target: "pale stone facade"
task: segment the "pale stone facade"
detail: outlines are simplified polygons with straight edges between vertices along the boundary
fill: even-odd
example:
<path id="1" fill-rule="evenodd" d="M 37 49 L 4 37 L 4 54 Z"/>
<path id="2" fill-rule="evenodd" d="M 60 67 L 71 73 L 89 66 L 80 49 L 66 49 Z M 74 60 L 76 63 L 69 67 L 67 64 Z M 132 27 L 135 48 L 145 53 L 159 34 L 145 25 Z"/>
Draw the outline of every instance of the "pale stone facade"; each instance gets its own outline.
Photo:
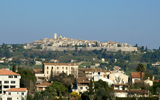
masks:
<path id="1" fill-rule="evenodd" d="M 75 76 L 76 77 L 78 77 L 78 65 L 80 64 L 74 63 L 44 63 L 43 67 L 44 75 L 47 79 L 50 79 L 51 75 L 51 70 L 53 75 L 54 76 L 59 75 L 59 74 L 64 72 L 65 73 L 68 75 L 71 74 Z"/>

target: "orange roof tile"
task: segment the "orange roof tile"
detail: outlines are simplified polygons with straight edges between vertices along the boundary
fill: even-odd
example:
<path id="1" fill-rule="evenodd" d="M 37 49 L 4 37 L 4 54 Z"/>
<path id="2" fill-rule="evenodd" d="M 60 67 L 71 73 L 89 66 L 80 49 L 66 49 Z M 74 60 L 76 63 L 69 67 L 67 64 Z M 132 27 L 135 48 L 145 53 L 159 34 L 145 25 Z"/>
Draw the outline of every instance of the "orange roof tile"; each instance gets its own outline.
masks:
<path id="1" fill-rule="evenodd" d="M 131 72 L 131 77 L 134 78 L 140 78 L 140 72 Z M 142 78 L 143 78 L 145 74 L 143 72 L 142 74 Z"/>
<path id="2" fill-rule="evenodd" d="M 102 69 L 100 68 L 78 68 L 79 71 L 82 70 L 86 72 L 102 72 Z"/>
<path id="3" fill-rule="evenodd" d="M 48 82 L 43 82 L 45 83 L 38 84 L 35 86 L 48 86 L 52 84 Z"/>
<path id="4" fill-rule="evenodd" d="M 26 88 L 13 88 L 6 90 L 7 91 L 26 91 L 28 89 Z"/>
<path id="5" fill-rule="evenodd" d="M 77 63 L 73 64 L 75 63 L 44 63 L 44 65 L 72 65 L 70 66 L 78 65 L 76 66 L 80 65 Z"/>
<path id="6" fill-rule="evenodd" d="M 3 69 L 0 70 L 0 75 L 20 75 L 20 74 L 7 70 L 3 68 Z"/>

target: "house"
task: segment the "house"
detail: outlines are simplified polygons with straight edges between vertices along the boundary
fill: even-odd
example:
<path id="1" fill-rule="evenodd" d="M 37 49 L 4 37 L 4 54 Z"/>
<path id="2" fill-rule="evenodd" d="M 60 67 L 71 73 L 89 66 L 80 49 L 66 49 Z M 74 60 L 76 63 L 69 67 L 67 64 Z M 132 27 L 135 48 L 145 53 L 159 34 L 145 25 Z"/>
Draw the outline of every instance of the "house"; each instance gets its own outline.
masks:
<path id="1" fill-rule="evenodd" d="M 36 80 L 37 80 L 36 83 L 39 84 L 44 82 L 45 80 L 46 82 L 46 77 L 43 72 L 43 69 L 33 69 L 33 70 L 35 74 Z"/>
<path id="2" fill-rule="evenodd" d="M 97 78 L 103 77 L 102 72 L 101 74 L 102 70 L 101 68 L 78 68 L 79 71 L 84 71 L 84 72 L 86 75 L 86 77 L 91 78 L 93 78 L 94 82 L 95 81 L 99 79 L 96 79 Z M 96 78 L 95 77 L 95 76 L 98 76 Z"/>
<path id="3" fill-rule="evenodd" d="M 0 63 L 4 63 L 4 60 L 0 60 Z"/>
<path id="4" fill-rule="evenodd" d="M 21 97 L 25 98 L 27 95 L 27 89 L 25 88 L 20 88 L 20 81 L 21 77 L 20 74 L 13 72 L 9 70 L 7 70 L 3 68 L 3 69 L 0 70 L 0 95 L 2 98 L 2 100 L 17 100 L 17 98 L 20 100 L 21 100 Z"/>
<path id="5" fill-rule="evenodd" d="M 71 74 L 75 76 L 76 77 L 78 77 L 78 68 L 79 64 L 77 63 L 45 63 L 43 64 L 43 68 L 44 76 L 48 79 L 50 79 L 51 74 L 53 74 L 53 76 L 59 75 L 59 74 L 64 72 L 65 73 L 68 75 Z"/>
<path id="6" fill-rule="evenodd" d="M 79 92 L 77 93 L 81 94 L 89 89 L 88 84 L 89 86 L 90 80 L 90 78 L 84 77 L 79 77 L 76 79 L 76 83 L 74 84 L 75 85 L 71 84 L 72 91 Z"/>
<path id="7" fill-rule="evenodd" d="M 131 78 L 132 83 L 133 83 L 134 85 L 135 81 L 141 80 L 140 77 L 140 72 L 131 72 L 130 76 Z M 143 72 L 142 74 L 142 78 L 143 78 L 145 74 Z"/>
<path id="8" fill-rule="evenodd" d="M 47 87 L 51 85 L 51 83 L 47 82 L 43 82 L 45 83 L 38 84 L 36 85 L 36 89 L 38 92 L 43 91 L 45 91 Z"/>
<path id="9" fill-rule="evenodd" d="M 103 62 L 105 62 L 105 59 L 103 58 L 100 60 Z"/>
<path id="10" fill-rule="evenodd" d="M 145 80 L 135 80 L 135 83 L 144 83 L 150 86 L 153 86 L 153 81 L 149 79 Z"/>
<path id="11" fill-rule="evenodd" d="M 126 90 L 114 90 L 114 96 L 117 97 L 128 97 L 128 91 Z"/>
<path id="12" fill-rule="evenodd" d="M 109 73 L 108 77 L 107 75 L 108 79 L 112 80 L 115 84 L 124 84 L 128 83 L 128 77 L 129 79 L 128 75 L 127 75 L 120 71 L 121 72 L 117 71 L 114 71 L 116 72 L 112 71 L 110 75 Z"/>
<path id="13" fill-rule="evenodd" d="M 2 95 L 2 100 L 26 100 L 27 98 L 27 88 L 13 88 L 6 90 L 6 95 Z"/>
<path id="14" fill-rule="evenodd" d="M 42 65 L 42 61 L 35 61 L 35 65 Z"/>
<path id="15" fill-rule="evenodd" d="M 129 97 L 149 97 L 149 90 L 147 91 L 148 90 L 138 89 L 130 89 L 129 93 Z"/>

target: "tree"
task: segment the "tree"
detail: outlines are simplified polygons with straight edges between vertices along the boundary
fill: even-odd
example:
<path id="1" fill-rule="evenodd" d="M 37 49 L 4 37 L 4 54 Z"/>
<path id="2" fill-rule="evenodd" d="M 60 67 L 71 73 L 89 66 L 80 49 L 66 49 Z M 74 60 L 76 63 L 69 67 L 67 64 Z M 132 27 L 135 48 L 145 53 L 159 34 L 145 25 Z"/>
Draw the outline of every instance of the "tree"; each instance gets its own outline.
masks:
<path id="1" fill-rule="evenodd" d="M 17 64 L 13 63 L 12 71 L 15 72 L 16 72 L 16 65 Z"/>
<path id="2" fill-rule="evenodd" d="M 60 95 L 60 93 L 64 93 L 68 91 L 68 90 L 62 83 L 55 81 L 48 87 L 47 86 L 47 90 L 50 94 L 51 93 L 56 90 L 58 95 Z M 53 95 L 53 94 L 52 93 L 52 95 Z"/>
<path id="3" fill-rule="evenodd" d="M 34 100 L 42 100 L 42 95 L 38 92 L 36 92 L 34 96 Z"/>
<path id="4" fill-rule="evenodd" d="M 138 47 L 138 44 L 137 44 L 133 47 Z"/>
<path id="5" fill-rule="evenodd" d="M 88 92 L 90 100 L 93 100 L 94 98 L 95 93 L 94 90 L 92 78 L 90 80 Z"/>
<path id="6" fill-rule="evenodd" d="M 146 67 L 141 63 L 140 62 L 137 66 L 136 71 L 139 72 L 140 72 L 140 78 L 142 81 L 142 73 L 146 71 Z"/>
<path id="7" fill-rule="evenodd" d="M 30 90 L 34 90 L 36 78 L 34 72 L 28 68 L 27 69 L 21 68 L 19 66 L 18 70 L 19 68 L 18 72 L 21 76 L 20 85 L 20 87 L 26 87 L 30 92 Z"/>
<path id="8" fill-rule="evenodd" d="M 78 98 L 82 97 L 76 92 L 74 91 L 69 94 L 71 97 L 77 98 L 75 99 L 78 100 Z"/>
<path id="9" fill-rule="evenodd" d="M 148 49 L 146 45 L 145 51 L 149 50 Z"/>

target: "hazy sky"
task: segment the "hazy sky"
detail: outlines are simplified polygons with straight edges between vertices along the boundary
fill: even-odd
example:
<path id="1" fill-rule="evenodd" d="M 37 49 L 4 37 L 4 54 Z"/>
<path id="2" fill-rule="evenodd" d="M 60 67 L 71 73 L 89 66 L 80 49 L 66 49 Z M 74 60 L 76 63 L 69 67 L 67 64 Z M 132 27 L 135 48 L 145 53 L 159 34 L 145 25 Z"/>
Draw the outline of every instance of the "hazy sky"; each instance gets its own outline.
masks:
<path id="1" fill-rule="evenodd" d="M 81 39 L 89 40 L 108 41 L 112 41 L 130 44 L 134 46 L 136 43 L 140 46 L 146 46 L 151 49 L 158 49 L 160 45 L 160 0 L 0 0 L 0 44 L 4 43 L 9 44 L 33 42 L 35 40 L 39 40 L 45 38 L 49 38 L 53 37 L 53 34 L 56 33 L 68 38 Z"/>

